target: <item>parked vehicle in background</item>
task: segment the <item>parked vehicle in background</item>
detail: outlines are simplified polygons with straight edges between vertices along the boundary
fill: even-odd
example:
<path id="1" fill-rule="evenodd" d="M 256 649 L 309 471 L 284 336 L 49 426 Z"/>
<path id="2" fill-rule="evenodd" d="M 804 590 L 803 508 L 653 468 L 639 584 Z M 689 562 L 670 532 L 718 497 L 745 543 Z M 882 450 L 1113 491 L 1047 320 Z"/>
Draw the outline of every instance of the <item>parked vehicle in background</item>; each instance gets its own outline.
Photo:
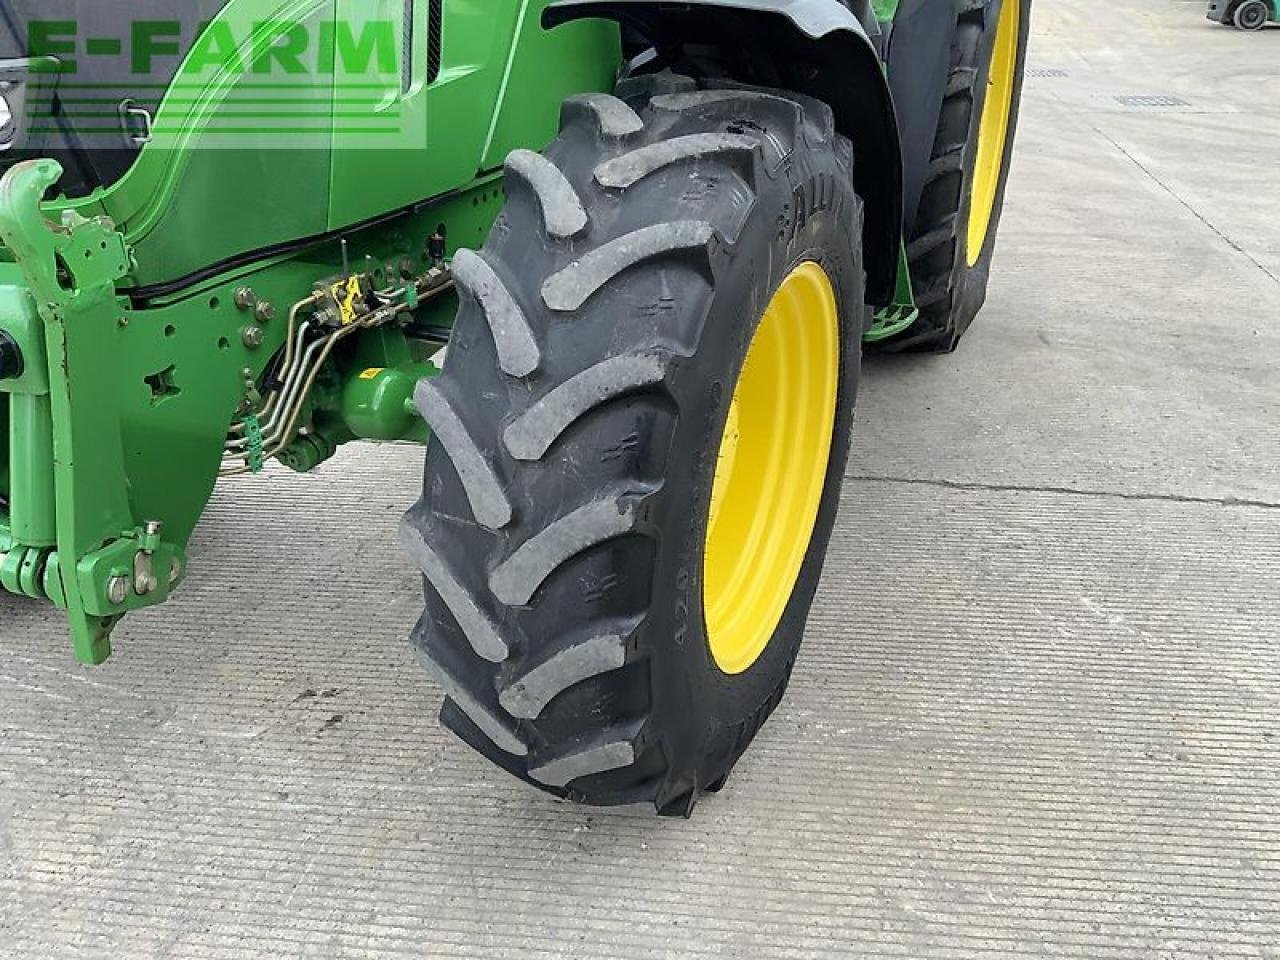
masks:
<path id="1" fill-rule="evenodd" d="M 1269 23 L 1280 22 L 1280 0 L 1210 0 L 1208 14 L 1210 20 L 1245 31 L 1258 31 Z"/>

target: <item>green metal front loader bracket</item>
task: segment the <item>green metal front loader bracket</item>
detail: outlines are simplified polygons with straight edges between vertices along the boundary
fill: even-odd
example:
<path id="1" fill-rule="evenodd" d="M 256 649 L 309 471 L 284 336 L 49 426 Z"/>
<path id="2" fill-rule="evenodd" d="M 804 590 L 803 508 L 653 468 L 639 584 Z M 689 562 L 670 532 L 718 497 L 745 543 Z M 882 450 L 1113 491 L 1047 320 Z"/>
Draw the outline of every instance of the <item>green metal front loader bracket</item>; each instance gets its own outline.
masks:
<path id="1" fill-rule="evenodd" d="M 114 224 L 105 217 L 90 219 L 68 212 L 61 223 L 50 223 L 41 212 L 41 199 L 63 174 L 58 162 L 46 159 L 18 163 L 0 181 L 0 238 L 14 257 L 44 329 L 49 417 L 45 426 L 52 434 L 53 525 L 56 550 L 44 557 L 44 584 L 19 579 L 25 593 L 42 593 L 67 611 L 76 659 L 86 663 L 100 663 L 110 655 L 110 628 L 126 611 L 163 602 L 184 571 L 181 549 L 163 542 L 159 522 L 139 525 L 132 518 L 110 358 L 123 314 L 114 285 L 130 271 L 130 251 Z M 32 552 L 17 541 L 22 531 L 10 531 L 5 564 L 30 563 Z M 14 472 L 35 472 L 40 465 L 13 463 Z"/>

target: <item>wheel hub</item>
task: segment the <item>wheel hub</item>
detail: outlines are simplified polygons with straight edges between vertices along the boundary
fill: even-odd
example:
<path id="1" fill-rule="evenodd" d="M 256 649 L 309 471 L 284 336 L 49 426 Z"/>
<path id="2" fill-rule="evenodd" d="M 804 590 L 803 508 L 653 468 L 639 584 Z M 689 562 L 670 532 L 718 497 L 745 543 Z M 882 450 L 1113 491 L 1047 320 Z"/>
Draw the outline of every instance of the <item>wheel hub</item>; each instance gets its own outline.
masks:
<path id="1" fill-rule="evenodd" d="M 794 590 L 811 540 L 823 494 L 832 445 L 837 400 L 840 358 L 838 309 L 832 282 L 820 265 L 809 260 L 794 269 L 781 284 L 757 328 L 730 405 L 714 483 L 704 552 L 703 581 L 704 613 L 711 652 L 719 668 L 727 674 L 744 673 L 760 658 L 777 628 Z"/>

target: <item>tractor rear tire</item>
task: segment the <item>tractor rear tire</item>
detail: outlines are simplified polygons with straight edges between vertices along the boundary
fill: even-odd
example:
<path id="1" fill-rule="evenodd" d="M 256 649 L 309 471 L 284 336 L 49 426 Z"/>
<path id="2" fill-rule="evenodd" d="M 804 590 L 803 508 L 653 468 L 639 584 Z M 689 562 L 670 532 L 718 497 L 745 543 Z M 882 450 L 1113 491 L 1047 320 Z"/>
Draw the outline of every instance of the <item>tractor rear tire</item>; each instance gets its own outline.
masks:
<path id="1" fill-rule="evenodd" d="M 446 691 L 442 722 L 500 768 L 553 795 L 596 805 L 647 804 L 666 815 L 688 816 L 701 793 L 716 790 L 784 695 L 822 567 L 847 459 L 865 313 L 861 202 L 852 188 L 853 151 L 824 104 L 797 95 L 663 75 L 628 82 L 619 96 L 586 95 L 565 102 L 560 135 L 542 155 L 518 150 L 506 162 L 508 203 L 479 254 L 460 250 L 452 265 L 461 303 L 443 374 L 418 386 L 417 403 L 432 430 L 422 499 L 404 520 L 402 540 L 425 574 L 426 611 L 412 636 L 413 649 Z M 802 538 L 764 525 L 799 548 L 776 580 L 744 596 L 744 610 L 774 603 L 762 648 L 713 649 L 707 613 L 709 554 L 749 579 L 773 556 L 736 540 L 727 552 L 707 530 L 763 476 L 777 480 L 772 501 L 734 515 L 747 532 L 757 517 L 787 516 L 789 502 L 807 503 L 808 515 L 790 515 Z M 751 470 L 752 443 L 768 435 L 789 444 L 775 472 Z M 741 443 L 748 469 L 723 466 L 724 451 Z M 748 379 L 760 393 L 739 409 L 738 396 Z M 778 336 L 762 353 L 756 346 L 766 327 Z"/>
<path id="2" fill-rule="evenodd" d="M 946 353 L 954 350 L 984 304 L 1002 211 L 1020 108 L 1030 24 L 1031 0 L 966 0 L 961 7 L 952 44 L 952 66 L 932 154 L 930 174 L 923 191 L 916 219 L 908 233 L 908 255 L 919 317 L 911 327 L 882 344 L 888 350 Z"/>

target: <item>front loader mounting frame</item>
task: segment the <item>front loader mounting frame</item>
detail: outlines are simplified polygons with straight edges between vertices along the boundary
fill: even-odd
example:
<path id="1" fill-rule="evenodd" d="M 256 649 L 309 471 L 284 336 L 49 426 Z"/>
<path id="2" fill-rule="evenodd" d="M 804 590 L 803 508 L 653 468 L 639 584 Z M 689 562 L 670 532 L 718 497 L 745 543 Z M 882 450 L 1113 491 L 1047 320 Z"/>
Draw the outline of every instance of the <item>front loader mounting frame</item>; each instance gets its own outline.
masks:
<path id="1" fill-rule="evenodd" d="M 105 217 L 86 219 L 68 210 L 59 224 L 48 220 L 39 202 L 61 171 L 55 161 L 32 161 L 11 170 L 0 182 L 0 236 L 15 262 L 0 263 L 0 305 L 7 308 L 4 327 L 22 357 L 23 377 L 3 383 L 11 423 L 6 454 L 9 486 L 0 516 L 0 581 L 6 591 L 52 602 L 67 613 L 76 659 L 96 665 L 110 656 L 110 633 L 124 614 L 166 602 L 187 574 L 186 546 L 221 473 L 252 472 L 224 467 L 227 427 L 258 397 L 283 328 L 274 305 L 307 301 L 324 278 L 351 276 L 386 283 L 393 270 L 401 281 L 419 279 L 411 329 L 402 319 L 360 333 L 313 387 L 302 426 L 275 455 L 300 473 L 314 468 L 350 439 L 425 441 L 428 434 L 410 404 L 414 383 L 439 372 L 430 359 L 445 343 L 453 306 L 445 267 L 436 266 L 426 247 L 445 221 L 460 240 L 477 243 L 490 224 L 501 192 L 492 176 L 454 197 L 310 250 L 304 259 L 289 259 L 203 285 L 197 293 L 166 302 L 133 300 L 117 287 L 131 269 L 131 249 L 115 225 Z"/>

